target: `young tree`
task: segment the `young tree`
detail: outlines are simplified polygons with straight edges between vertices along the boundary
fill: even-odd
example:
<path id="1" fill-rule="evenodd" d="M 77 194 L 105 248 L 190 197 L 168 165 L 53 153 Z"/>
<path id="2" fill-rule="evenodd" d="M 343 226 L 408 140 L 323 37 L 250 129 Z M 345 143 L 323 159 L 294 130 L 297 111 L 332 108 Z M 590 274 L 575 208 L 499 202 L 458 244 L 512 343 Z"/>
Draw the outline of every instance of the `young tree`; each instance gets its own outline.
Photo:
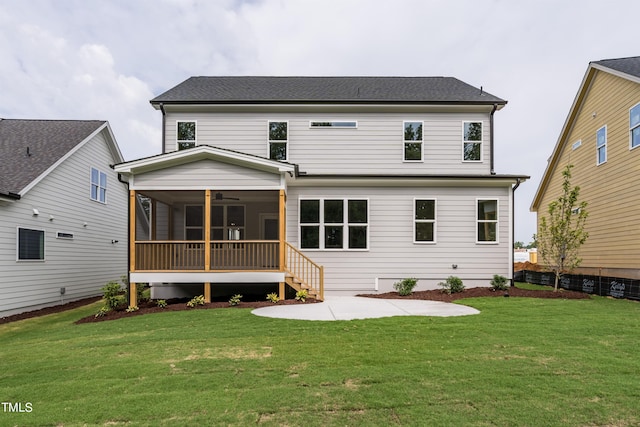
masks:
<path id="1" fill-rule="evenodd" d="M 566 271 L 576 267 L 581 263 L 581 259 L 578 255 L 579 249 L 584 243 L 588 237 L 588 233 L 584 231 L 584 225 L 588 214 L 586 210 L 587 202 L 578 202 L 579 190 L 578 186 L 571 188 L 570 182 L 572 165 L 567 165 L 563 172 L 562 193 L 558 199 L 551 202 L 548 207 L 548 217 L 542 217 L 540 221 L 539 232 L 536 238 L 538 245 L 538 252 L 545 265 L 552 269 L 555 275 L 554 291 L 558 290 L 558 284 L 562 274 Z"/>

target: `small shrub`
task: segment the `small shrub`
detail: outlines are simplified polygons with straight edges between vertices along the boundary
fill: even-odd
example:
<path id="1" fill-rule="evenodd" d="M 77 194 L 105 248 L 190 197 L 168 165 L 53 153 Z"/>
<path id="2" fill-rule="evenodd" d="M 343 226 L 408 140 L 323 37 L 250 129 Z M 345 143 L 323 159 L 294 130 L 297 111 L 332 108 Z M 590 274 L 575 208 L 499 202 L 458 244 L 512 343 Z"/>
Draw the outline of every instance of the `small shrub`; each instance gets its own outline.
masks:
<path id="1" fill-rule="evenodd" d="M 124 300 L 122 294 L 122 289 L 120 284 L 116 282 L 110 282 L 101 288 L 106 305 L 109 309 L 113 309 L 117 308 L 120 304 Z"/>
<path id="2" fill-rule="evenodd" d="M 127 307 L 126 312 L 131 313 L 129 312 L 134 312 L 140 309 L 138 308 L 140 307 L 134 306 L 128 306 L 128 309 Z"/>
<path id="3" fill-rule="evenodd" d="M 295 300 L 302 301 L 300 302 L 305 302 L 308 297 L 308 291 L 304 289 L 296 292 Z"/>
<path id="4" fill-rule="evenodd" d="M 493 291 L 504 291 L 508 289 L 508 285 L 507 284 L 508 280 L 506 277 L 499 275 L 495 274 L 493 278 L 490 283 L 491 286 Z"/>
<path id="5" fill-rule="evenodd" d="M 413 289 L 417 283 L 417 279 L 413 278 L 406 278 L 402 280 L 393 284 L 393 288 L 397 291 L 400 296 L 406 296 L 411 295 Z"/>
<path id="6" fill-rule="evenodd" d="M 111 310 L 108 306 L 104 306 L 99 309 L 99 310 L 95 315 L 96 318 L 103 317 Z"/>
<path id="7" fill-rule="evenodd" d="M 186 304 L 188 308 L 189 307 L 192 308 L 198 305 L 203 305 L 205 304 L 205 300 L 203 295 L 200 295 L 193 298 Z"/>
<path id="8" fill-rule="evenodd" d="M 235 306 L 239 304 L 240 303 L 243 296 L 241 294 L 238 294 L 234 295 L 230 298 L 229 303 L 230 306 Z"/>
<path id="9" fill-rule="evenodd" d="M 156 301 L 156 303 L 157 307 L 162 308 L 166 308 L 168 304 L 167 304 L 166 300 L 162 299 L 160 299 Z"/>
<path id="10" fill-rule="evenodd" d="M 455 276 L 449 276 L 444 283 L 440 281 L 439 286 L 443 287 L 442 292 L 445 292 L 449 294 L 462 292 L 465 288 L 462 280 Z"/>
<path id="11" fill-rule="evenodd" d="M 268 293 L 266 297 L 267 300 L 275 304 L 279 302 L 279 298 L 278 294 L 274 293 Z"/>

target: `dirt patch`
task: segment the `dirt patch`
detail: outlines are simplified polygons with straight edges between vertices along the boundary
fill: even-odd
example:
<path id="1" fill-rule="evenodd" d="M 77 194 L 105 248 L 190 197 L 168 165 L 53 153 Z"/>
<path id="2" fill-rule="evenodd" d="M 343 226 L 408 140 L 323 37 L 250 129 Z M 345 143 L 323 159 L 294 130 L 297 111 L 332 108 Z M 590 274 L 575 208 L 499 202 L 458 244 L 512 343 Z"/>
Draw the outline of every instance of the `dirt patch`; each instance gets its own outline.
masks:
<path id="1" fill-rule="evenodd" d="M 465 298 L 484 297 L 525 297 L 563 299 L 589 299 L 590 295 L 585 293 L 560 289 L 556 293 L 552 290 L 527 290 L 514 287 L 509 287 L 507 291 L 495 291 L 488 287 L 467 288 L 463 292 L 448 294 L 439 290 L 416 291 L 408 296 L 401 296 L 396 292 L 391 292 L 380 294 L 363 294 L 358 296 L 386 299 L 405 299 L 428 300 L 450 302 Z"/>
<path id="2" fill-rule="evenodd" d="M 17 314 L 0 318 L 0 324 L 8 323 L 21 320 L 62 312 L 93 303 L 101 299 L 103 297 L 98 296 L 83 299 L 63 304 L 32 311 Z"/>

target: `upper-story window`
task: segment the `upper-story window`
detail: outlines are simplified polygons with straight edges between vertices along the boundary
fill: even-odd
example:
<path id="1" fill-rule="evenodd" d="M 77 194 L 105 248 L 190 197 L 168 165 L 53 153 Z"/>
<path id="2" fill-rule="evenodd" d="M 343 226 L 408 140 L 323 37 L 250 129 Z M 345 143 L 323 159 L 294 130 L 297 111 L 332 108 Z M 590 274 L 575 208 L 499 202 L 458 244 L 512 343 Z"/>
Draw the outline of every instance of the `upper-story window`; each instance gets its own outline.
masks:
<path id="1" fill-rule="evenodd" d="M 310 127 L 313 128 L 357 128 L 357 121 L 310 121 Z"/>
<path id="2" fill-rule="evenodd" d="M 177 149 L 181 150 L 193 147 L 196 145 L 196 121 L 177 121 Z"/>
<path id="3" fill-rule="evenodd" d="M 436 233 L 435 229 L 436 225 L 436 200 L 432 199 L 416 199 L 414 202 L 414 220 L 415 224 L 414 231 L 414 243 L 436 243 Z"/>
<path id="4" fill-rule="evenodd" d="M 607 130 L 606 126 L 601 127 L 603 128 L 598 129 L 596 136 L 597 161 L 597 165 L 599 165 L 606 162 L 607 158 Z"/>
<path id="5" fill-rule="evenodd" d="M 97 169 L 92 167 L 91 170 L 90 199 L 102 203 L 106 203 L 107 179 L 107 174 Z"/>
<path id="6" fill-rule="evenodd" d="M 481 161 L 482 157 L 482 122 L 463 122 L 463 161 Z"/>
<path id="7" fill-rule="evenodd" d="M 630 148 L 634 148 L 640 145 L 640 102 L 630 109 L 629 125 L 630 127 Z"/>
<path id="8" fill-rule="evenodd" d="M 423 122 L 419 121 L 406 121 L 403 124 L 404 134 L 403 161 L 423 161 Z"/>
<path id="9" fill-rule="evenodd" d="M 489 200 L 477 200 L 477 243 L 497 243 L 498 239 L 497 231 L 498 227 L 498 201 L 493 199 Z"/>
<path id="10" fill-rule="evenodd" d="M 284 121 L 269 121 L 268 128 L 269 158 L 273 160 L 278 160 L 283 161 L 287 160 L 288 142 L 288 122 Z"/>

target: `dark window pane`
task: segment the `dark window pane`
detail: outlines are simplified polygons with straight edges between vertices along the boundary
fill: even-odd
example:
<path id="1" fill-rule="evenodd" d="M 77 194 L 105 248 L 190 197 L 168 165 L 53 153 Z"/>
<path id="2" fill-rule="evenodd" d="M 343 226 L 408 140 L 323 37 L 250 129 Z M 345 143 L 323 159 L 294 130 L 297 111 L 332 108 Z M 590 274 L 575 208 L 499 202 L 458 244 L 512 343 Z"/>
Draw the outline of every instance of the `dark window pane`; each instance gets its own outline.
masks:
<path id="1" fill-rule="evenodd" d="M 482 222 L 478 224 L 478 241 L 496 241 L 496 222 Z"/>
<path id="2" fill-rule="evenodd" d="M 319 226 L 301 226 L 301 247 L 304 249 L 315 249 L 319 248 Z"/>
<path id="3" fill-rule="evenodd" d="M 636 146 L 640 145 L 640 126 L 632 130 L 632 147 L 636 147 Z"/>
<path id="4" fill-rule="evenodd" d="M 497 220 L 497 202 L 494 200 L 479 200 L 478 203 L 478 220 L 489 220 L 493 221 Z"/>
<path id="5" fill-rule="evenodd" d="M 204 222 L 203 221 L 203 206 L 186 206 L 186 214 L 185 225 L 188 227 L 202 227 Z"/>
<path id="6" fill-rule="evenodd" d="M 343 247 L 343 226 L 325 226 L 325 249 L 337 249 Z"/>
<path id="7" fill-rule="evenodd" d="M 287 122 L 269 122 L 269 141 L 278 141 L 287 140 Z"/>
<path id="8" fill-rule="evenodd" d="M 422 220 L 435 220 L 435 200 L 416 200 L 415 213 L 415 219 Z"/>
<path id="9" fill-rule="evenodd" d="M 348 200 L 348 223 L 367 223 L 367 200 Z"/>
<path id="10" fill-rule="evenodd" d="M 224 240 L 224 232 L 222 228 L 213 228 L 211 232 L 211 239 L 214 240 Z"/>
<path id="11" fill-rule="evenodd" d="M 300 200 L 300 223 L 319 223 L 320 220 L 319 209 L 320 204 L 319 200 Z"/>
<path id="12" fill-rule="evenodd" d="M 182 150 L 190 148 L 195 147 L 195 143 L 193 142 L 178 142 L 178 150 Z"/>
<path id="13" fill-rule="evenodd" d="M 224 224 L 223 211 L 224 213 L 224 207 L 220 205 L 216 205 L 211 207 L 211 225 L 214 227 L 222 227 Z"/>
<path id="14" fill-rule="evenodd" d="M 422 160 L 422 143 L 405 143 L 404 158 L 406 160 Z"/>
<path id="15" fill-rule="evenodd" d="M 416 241 L 429 242 L 434 242 L 434 223 L 428 222 L 421 222 L 416 224 Z"/>
<path id="16" fill-rule="evenodd" d="M 177 137 L 178 141 L 196 141 L 196 122 L 177 122 Z"/>
<path id="17" fill-rule="evenodd" d="M 422 122 L 405 122 L 404 125 L 404 141 L 422 141 Z"/>
<path id="18" fill-rule="evenodd" d="M 40 230 L 24 229 L 20 228 L 18 231 L 18 259 L 23 260 L 44 260 L 44 231 Z"/>
<path id="19" fill-rule="evenodd" d="M 482 122 L 464 122 L 464 141 L 482 141 Z"/>
<path id="20" fill-rule="evenodd" d="M 344 219 L 344 204 L 343 200 L 324 200 L 324 223 L 343 223 Z"/>
<path id="21" fill-rule="evenodd" d="M 244 226 L 244 206 L 227 206 L 227 226 Z"/>
<path id="22" fill-rule="evenodd" d="M 269 159 L 274 160 L 283 161 L 287 159 L 287 143 L 270 143 L 270 150 Z"/>
<path id="23" fill-rule="evenodd" d="M 464 160 L 471 161 L 479 161 L 481 158 L 481 143 L 464 143 Z"/>
<path id="24" fill-rule="evenodd" d="M 349 226 L 349 249 L 367 249 L 367 226 Z"/>
<path id="25" fill-rule="evenodd" d="M 200 228 L 190 228 L 185 230 L 186 238 L 186 240 L 203 240 L 203 230 Z"/>

